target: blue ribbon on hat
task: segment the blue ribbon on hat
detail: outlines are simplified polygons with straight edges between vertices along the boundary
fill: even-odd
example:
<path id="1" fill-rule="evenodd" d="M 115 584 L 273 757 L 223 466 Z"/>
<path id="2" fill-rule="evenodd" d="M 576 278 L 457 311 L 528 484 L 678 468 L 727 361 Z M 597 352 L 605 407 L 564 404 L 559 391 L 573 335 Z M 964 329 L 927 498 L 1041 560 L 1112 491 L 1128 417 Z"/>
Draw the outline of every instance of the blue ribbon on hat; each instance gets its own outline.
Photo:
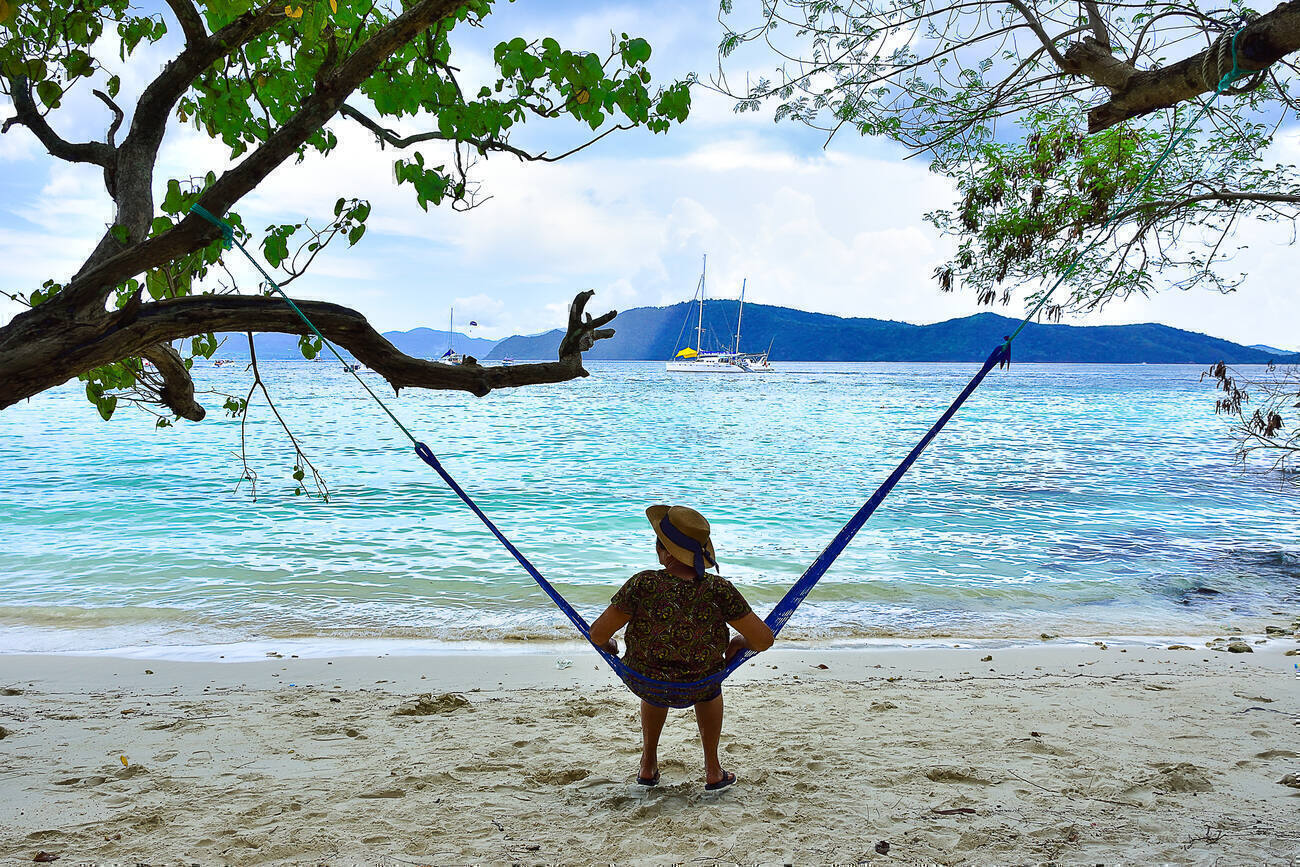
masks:
<path id="1" fill-rule="evenodd" d="M 706 564 L 716 566 L 716 560 L 711 559 L 705 552 L 701 543 L 697 540 L 682 532 L 671 523 L 666 513 L 659 523 L 659 528 L 667 539 L 682 548 L 693 553 L 694 567 L 697 577 L 701 577 L 705 574 Z"/>

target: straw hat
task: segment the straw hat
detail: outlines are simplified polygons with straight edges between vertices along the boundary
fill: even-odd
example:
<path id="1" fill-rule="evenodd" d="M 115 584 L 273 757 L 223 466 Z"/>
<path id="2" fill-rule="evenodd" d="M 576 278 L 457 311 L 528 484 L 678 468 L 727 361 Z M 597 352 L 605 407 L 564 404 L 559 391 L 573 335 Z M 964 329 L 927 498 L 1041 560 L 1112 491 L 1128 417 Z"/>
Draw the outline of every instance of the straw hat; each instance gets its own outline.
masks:
<path id="1" fill-rule="evenodd" d="M 710 536 L 710 524 L 699 512 L 684 506 L 654 505 L 646 509 L 646 515 L 658 539 L 675 559 L 694 568 L 697 576 L 703 576 L 707 566 L 718 566 Z"/>

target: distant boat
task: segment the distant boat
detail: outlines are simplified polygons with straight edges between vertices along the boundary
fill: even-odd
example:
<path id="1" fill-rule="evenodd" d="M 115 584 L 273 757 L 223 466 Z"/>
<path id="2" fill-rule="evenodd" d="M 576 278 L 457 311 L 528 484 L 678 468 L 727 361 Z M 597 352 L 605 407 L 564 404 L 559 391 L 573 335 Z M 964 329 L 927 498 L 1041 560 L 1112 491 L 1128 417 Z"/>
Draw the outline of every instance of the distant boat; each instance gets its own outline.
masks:
<path id="1" fill-rule="evenodd" d="M 502 359 L 502 366 L 511 366 L 515 364 L 517 360 L 512 357 L 506 357 Z"/>
<path id="2" fill-rule="evenodd" d="M 436 361 L 443 364 L 458 366 L 464 363 L 465 358 L 463 354 L 455 352 L 452 342 L 454 330 L 454 308 L 449 308 L 449 315 L 448 342 L 448 348 Z"/>
<path id="3" fill-rule="evenodd" d="M 720 373 L 743 374 L 776 372 L 768 361 L 770 350 L 760 353 L 744 353 L 740 351 L 741 324 L 743 317 L 743 302 L 747 280 L 743 280 L 734 345 L 730 351 L 708 351 L 703 349 L 703 314 L 705 295 L 705 280 L 707 260 L 705 255 L 696 293 L 699 303 L 695 347 L 687 347 L 675 353 L 674 358 L 666 363 L 665 371 L 676 373 Z"/>

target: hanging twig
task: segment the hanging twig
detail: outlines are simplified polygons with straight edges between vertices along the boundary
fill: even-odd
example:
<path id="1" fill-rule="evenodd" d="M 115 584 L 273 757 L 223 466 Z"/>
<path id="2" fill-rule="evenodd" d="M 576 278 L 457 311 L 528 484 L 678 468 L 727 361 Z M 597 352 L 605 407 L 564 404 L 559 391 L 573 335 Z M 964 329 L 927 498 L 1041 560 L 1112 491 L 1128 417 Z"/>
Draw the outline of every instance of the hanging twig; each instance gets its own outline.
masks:
<path id="1" fill-rule="evenodd" d="M 257 473 L 249 466 L 247 456 L 247 434 L 246 429 L 248 414 L 254 394 L 260 390 L 269 408 L 289 439 L 295 451 L 295 461 L 293 477 L 296 484 L 295 495 L 306 493 L 319 497 L 326 502 L 329 498 L 329 490 L 322 476 L 303 451 L 297 439 L 276 407 L 261 377 L 256 354 L 253 332 L 247 332 L 250 355 L 249 369 L 253 371 L 253 380 L 242 408 L 240 436 L 240 457 L 242 465 L 241 485 L 243 481 L 249 481 L 252 491 L 252 498 L 256 500 Z M 304 479 L 309 470 L 315 490 L 313 494 L 308 491 Z"/>

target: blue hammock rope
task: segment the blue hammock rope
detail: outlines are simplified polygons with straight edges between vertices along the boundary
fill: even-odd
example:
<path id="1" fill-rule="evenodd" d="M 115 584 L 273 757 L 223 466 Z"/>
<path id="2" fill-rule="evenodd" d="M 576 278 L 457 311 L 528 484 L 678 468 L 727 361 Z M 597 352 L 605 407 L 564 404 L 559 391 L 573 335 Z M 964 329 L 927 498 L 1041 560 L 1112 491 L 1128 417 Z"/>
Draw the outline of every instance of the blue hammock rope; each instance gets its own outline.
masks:
<path id="1" fill-rule="evenodd" d="M 765 622 L 775 635 L 779 633 L 799 606 L 929 444 L 941 431 L 994 367 L 1008 366 L 1010 362 L 1010 340 L 995 348 L 980 369 L 944 413 L 791 587 L 766 617 Z M 619 658 L 591 643 L 615 672 L 634 692 L 655 703 L 672 707 L 685 707 L 695 703 L 687 699 L 707 687 L 718 685 L 756 653 L 749 650 L 740 651 L 721 671 L 692 682 L 671 682 L 650 678 L 631 668 Z M 416 443 L 415 452 L 471 510 L 569 619 L 590 643 L 590 625 L 501 531 L 447 471 L 425 443 Z"/>
<path id="2" fill-rule="evenodd" d="M 1075 270 L 1083 257 L 1110 235 L 1115 217 L 1135 201 L 1165 159 L 1191 130 L 1218 97 L 1238 79 L 1250 74 L 1238 66 L 1236 42 L 1244 27 L 1235 32 L 1230 44 L 1233 68 L 1221 78 L 1213 95 L 1202 104 L 1201 111 L 1169 144 L 1132 191 L 1127 203 L 1113 210 L 1093 240 L 1078 253 L 1014 331 L 997 346 L 954 401 L 917 444 L 837 534 L 764 619 L 774 635 L 778 634 L 811 591 L 929 444 L 938 435 L 994 367 L 1010 366 L 1012 342 Z M 219 228 L 225 247 L 237 246 L 268 282 L 390 418 L 413 444 L 416 455 L 439 475 L 445 484 L 479 519 L 590 643 L 590 626 L 482 510 L 447 471 L 430 448 L 414 436 L 242 244 L 235 235 L 232 226 L 195 203 L 189 210 Z M 690 707 L 694 696 L 710 687 L 718 685 L 755 654 L 747 649 L 736 655 L 721 671 L 692 682 L 659 681 L 639 673 L 595 643 L 591 644 L 630 689 L 653 703 L 671 707 Z"/>

